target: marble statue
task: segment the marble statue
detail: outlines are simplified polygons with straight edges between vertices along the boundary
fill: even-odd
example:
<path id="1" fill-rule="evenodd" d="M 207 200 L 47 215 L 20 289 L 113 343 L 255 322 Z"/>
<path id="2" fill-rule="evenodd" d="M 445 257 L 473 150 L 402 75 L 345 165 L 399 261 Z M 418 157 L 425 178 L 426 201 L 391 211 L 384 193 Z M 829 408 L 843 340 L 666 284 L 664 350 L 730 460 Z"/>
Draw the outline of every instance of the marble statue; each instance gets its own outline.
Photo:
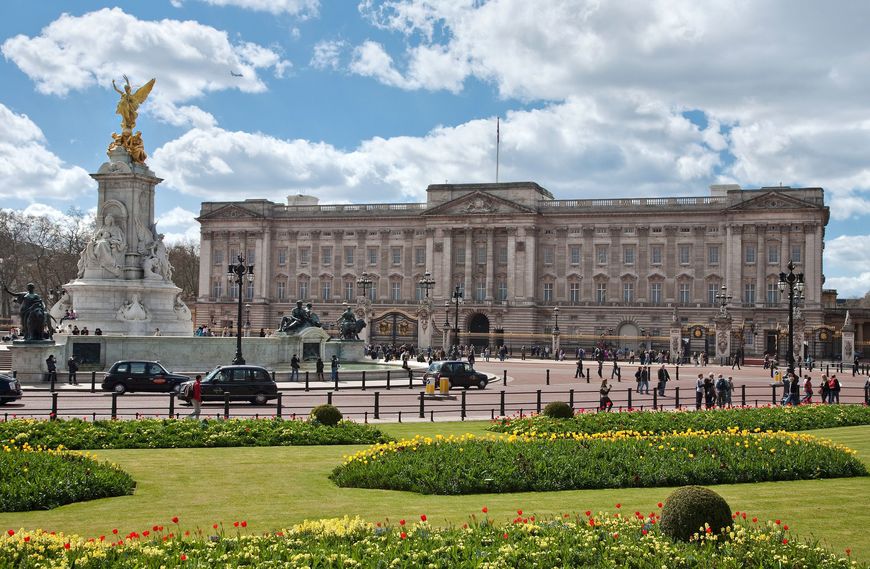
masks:
<path id="1" fill-rule="evenodd" d="M 122 133 L 125 131 L 131 133 L 135 126 L 138 115 L 138 107 L 146 100 L 152 89 L 155 83 L 156 79 L 152 79 L 134 92 L 131 93 L 131 86 L 128 77 L 124 74 L 125 83 L 123 92 L 118 88 L 113 79 L 112 84 L 115 91 L 121 96 L 116 108 L 116 114 L 120 115 L 122 119 L 121 121 Z"/>
<path id="2" fill-rule="evenodd" d="M 117 277 L 121 277 L 120 261 L 126 249 L 126 241 L 120 227 L 115 224 L 113 215 L 106 214 L 103 225 L 98 228 L 82 253 L 79 264 L 79 277 L 83 276 L 85 269 L 90 268 L 103 268 Z"/>
<path id="3" fill-rule="evenodd" d="M 157 234 L 156 239 L 151 246 L 151 257 L 154 257 L 158 266 L 157 272 L 161 275 L 164 280 L 172 282 L 172 267 L 170 263 L 167 250 L 163 240 L 165 235 L 161 233 L 162 234 Z"/>
<path id="4" fill-rule="evenodd" d="M 163 277 L 160 273 L 160 266 L 159 261 L 156 256 L 150 255 L 143 261 L 142 269 L 143 267 L 143 278 L 147 280 L 163 280 Z"/>
<path id="5" fill-rule="evenodd" d="M 123 304 L 118 311 L 117 316 L 118 320 L 136 321 L 148 320 L 148 315 L 147 311 L 141 302 L 139 293 L 134 292 L 131 296 L 131 299 Z"/>
<path id="6" fill-rule="evenodd" d="M 25 341 L 30 341 L 43 340 L 45 336 L 44 328 L 48 320 L 48 316 L 44 302 L 36 292 L 34 283 L 28 283 L 24 292 L 12 292 L 4 284 L 3 288 L 6 293 L 14 297 L 14 302 L 20 304 L 19 311 L 22 335 Z"/>
<path id="7" fill-rule="evenodd" d="M 174 302 L 174 310 L 179 320 L 190 321 L 192 316 L 190 310 L 181 298 L 182 292 L 176 294 Z"/>

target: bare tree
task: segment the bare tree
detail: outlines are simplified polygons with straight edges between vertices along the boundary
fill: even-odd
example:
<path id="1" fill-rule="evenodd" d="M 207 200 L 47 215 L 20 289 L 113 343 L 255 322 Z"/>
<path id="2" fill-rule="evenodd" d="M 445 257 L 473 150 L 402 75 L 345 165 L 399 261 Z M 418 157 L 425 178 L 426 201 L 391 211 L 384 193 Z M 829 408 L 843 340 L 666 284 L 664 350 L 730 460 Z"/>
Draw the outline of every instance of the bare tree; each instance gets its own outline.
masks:
<path id="1" fill-rule="evenodd" d="M 191 241 L 182 241 L 171 246 L 168 250 L 168 254 L 170 262 L 173 268 L 173 280 L 176 285 L 182 289 L 184 300 L 195 300 L 198 293 L 199 269 L 200 262 L 199 255 L 199 244 Z"/>

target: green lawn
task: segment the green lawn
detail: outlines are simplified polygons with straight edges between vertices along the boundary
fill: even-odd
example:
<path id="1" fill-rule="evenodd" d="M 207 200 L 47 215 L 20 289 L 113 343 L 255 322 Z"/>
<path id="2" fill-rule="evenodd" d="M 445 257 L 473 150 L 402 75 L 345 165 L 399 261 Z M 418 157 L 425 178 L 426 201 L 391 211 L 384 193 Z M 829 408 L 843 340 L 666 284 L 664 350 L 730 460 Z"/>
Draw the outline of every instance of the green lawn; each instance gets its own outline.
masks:
<path id="1" fill-rule="evenodd" d="M 183 528 L 209 527 L 218 521 L 231 526 L 233 521 L 246 519 L 250 532 L 278 529 L 308 518 L 358 515 L 369 520 L 416 518 L 424 512 L 433 524 L 460 523 L 487 505 L 491 519 L 509 521 L 517 509 L 539 514 L 605 509 L 614 512 L 614 503 L 621 502 L 623 512 L 652 511 L 670 492 L 664 488 L 463 496 L 423 496 L 405 492 L 336 488 L 326 477 L 345 455 L 363 446 L 137 450 L 98 451 L 97 456 L 118 463 L 139 482 L 135 495 L 75 504 L 44 512 L 0 514 L 0 529 L 27 527 L 97 536 L 117 528 L 122 532 L 147 529 L 156 524 L 169 525 L 171 517 L 178 515 Z M 870 561 L 870 540 L 865 539 L 870 513 L 864 505 L 870 492 L 870 477 L 862 478 L 714 486 L 733 508 L 766 519 L 781 519 L 803 537 L 818 537 L 837 552 L 850 548 L 857 559 Z M 484 432 L 488 422 L 416 423 L 382 425 L 386 432 L 396 437 Z M 865 462 L 870 464 L 870 426 L 825 429 L 813 432 L 856 449 Z"/>

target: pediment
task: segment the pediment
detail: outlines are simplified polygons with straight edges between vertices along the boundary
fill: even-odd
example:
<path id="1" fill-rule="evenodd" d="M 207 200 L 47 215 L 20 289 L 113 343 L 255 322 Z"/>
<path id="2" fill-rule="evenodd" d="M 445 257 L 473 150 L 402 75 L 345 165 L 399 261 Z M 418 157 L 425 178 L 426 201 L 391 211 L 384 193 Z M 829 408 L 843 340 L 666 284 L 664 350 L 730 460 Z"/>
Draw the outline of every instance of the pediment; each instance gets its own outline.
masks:
<path id="1" fill-rule="evenodd" d="M 773 190 L 735 205 L 728 209 L 733 210 L 771 210 L 794 209 L 804 209 L 808 208 L 819 209 L 818 205 L 794 197 L 778 191 Z"/>
<path id="2" fill-rule="evenodd" d="M 422 215 L 485 215 L 515 213 L 537 213 L 534 209 L 500 197 L 481 191 L 476 191 L 424 211 Z"/>
<path id="3" fill-rule="evenodd" d="M 234 204 L 229 204 L 225 206 L 201 216 L 197 218 L 200 221 L 218 219 L 262 219 L 262 216 L 249 210 Z"/>

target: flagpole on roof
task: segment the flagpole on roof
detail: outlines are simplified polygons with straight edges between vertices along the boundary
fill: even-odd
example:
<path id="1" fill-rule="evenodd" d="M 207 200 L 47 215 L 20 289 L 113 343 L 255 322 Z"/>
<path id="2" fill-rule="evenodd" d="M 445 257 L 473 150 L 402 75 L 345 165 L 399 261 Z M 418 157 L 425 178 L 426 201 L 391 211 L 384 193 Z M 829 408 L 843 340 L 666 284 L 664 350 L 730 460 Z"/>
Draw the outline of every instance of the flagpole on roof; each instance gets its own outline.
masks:
<path id="1" fill-rule="evenodd" d="M 499 179 L 499 162 L 500 140 L 500 117 L 497 117 L 496 147 L 496 169 L 495 182 L 498 183 Z"/>

